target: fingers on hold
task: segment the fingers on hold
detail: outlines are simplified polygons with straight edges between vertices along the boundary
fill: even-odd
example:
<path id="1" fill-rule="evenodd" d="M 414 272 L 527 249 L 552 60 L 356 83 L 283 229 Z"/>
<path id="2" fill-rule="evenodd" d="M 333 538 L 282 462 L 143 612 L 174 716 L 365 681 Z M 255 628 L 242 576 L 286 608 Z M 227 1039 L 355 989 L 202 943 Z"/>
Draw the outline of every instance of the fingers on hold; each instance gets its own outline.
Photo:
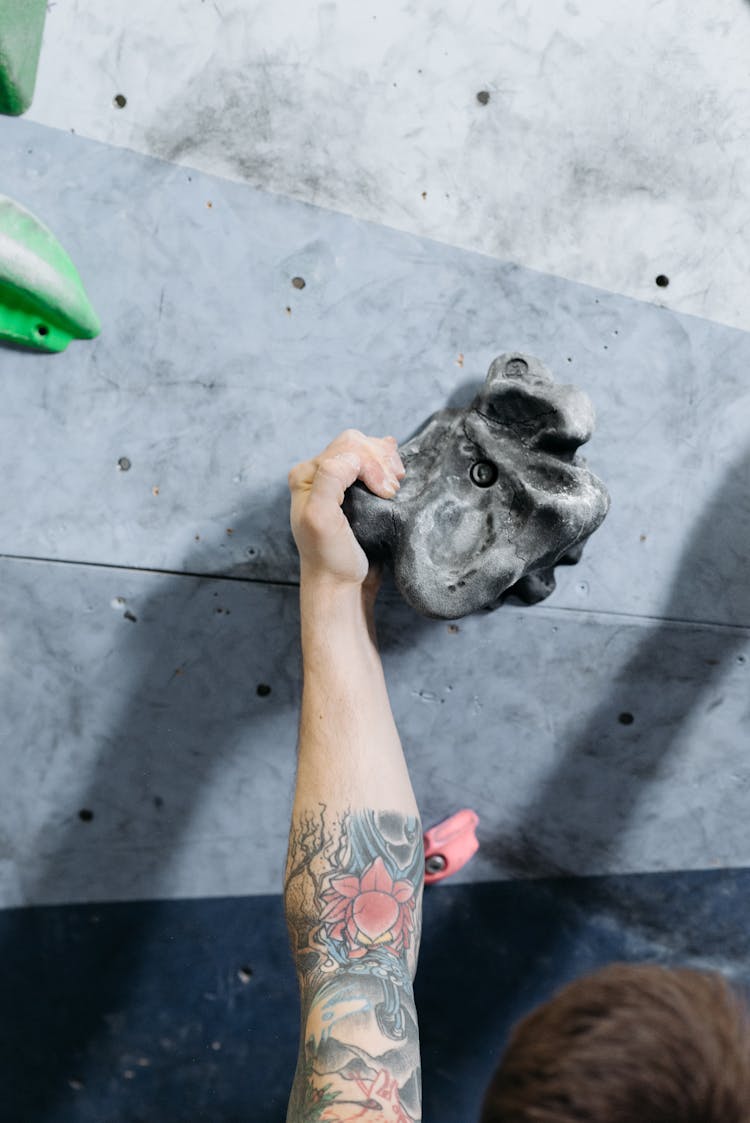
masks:
<path id="1" fill-rule="evenodd" d="M 357 479 L 360 469 L 360 459 L 355 455 L 348 452 L 326 457 L 318 462 L 317 468 L 312 483 L 311 494 L 335 501 L 340 505 L 343 501 L 345 490 Z"/>
<path id="2" fill-rule="evenodd" d="M 324 458 L 319 463 L 318 467 L 324 467 L 326 471 L 333 473 L 339 478 L 350 478 L 353 471 L 355 474 L 360 470 L 362 462 L 362 458 L 357 452 L 350 450 L 346 450 Z"/>
<path id="3" fill-rule="evenodd" d="M 405 474 L 405 469 L 398 451 L 398 443 L 395 437 L 389 436 L 382 439 L 382 443 L 386 444 L 387 448 L 386 455 L 387 464 L 390 469 L 398 478 L 402 478 Z"/>
<path id="4" fill-rule="evenodd" d="M 353 428 L 350 428 L 343 431 L 339 436 L 334 443 L 337 444 L 340 442 L 353 442 L 357 443 L 367 439 L 361 431 Z"/>
<path id="5" fill-rule="evenodd" d="M 398 490 L 398 480 L 393 470 L 378 460 L 367 466 L 362 476 L 367 487 L 378 494 L 392 498 Z"/>
<path id="6" fill-rule="evenodd" d="M 337 454 L 336 459 L 342 459 L 354 469 L 358 472 L 361 469 L 362 457 L 356 452 L 348 450 Z"/>
<path id="7" fill-rule="evenodd" d="M 344 487 L 348 486 L 356 477 L 361 465 L 361 458 L 356 452 L 349 450 L 328 455 L 324 453 L 320 458 L 299 462 L 289 470 L 287 479 L 290 490 L 294 490 L 306 484 L 312 486 L 319 471 L 323 467 L 328 475 L 345 481 Z"/>
<path id="8" fill-rule="evenodd" d="M 392 452 L 392 446 L 397 447 L 396 437 L 390 436 L 381 438 L 369 436 L 353 427 L 342 432 L 329 447 L 330 451 L 341 446 L 347 447 L 353 445 L 361 449 L 363 445 L 371 451 L 373 455 L 378 455 L 383 446 L 387 446 L 387 453 Z"/>
<path id="9" fill-rule="evenodd" d="M 389 463 L 392 469 L 399 478 L 403 478 L 405 474 L 405 468 L 401 459 L 398 453 L 394 453 L 389 456 Z"/>
<path id="10" fill-rule="evenodd" d="M 398 489 L 398 482 L 406 473 L 397 451 L 398 445 L 395 437 L 388 436 L 380 438 L 374 437 L 365 438 L 369 447 L 367 460 L 363 459 L 363 469 L 360 476 L 369 488 L 378 493 L 386 492 L 388 497 L 392 497 Z"/>
<path id="11" fill-rule="evenodd" d="M 345 454 L 361 457 L 367 452 L 368 440 L 363 433 L 355 429 L 346 429 L 337 436 L 315 459 L 316 466 L 328 459 Z"/>
<path id="12" fill-rule="evenodd" d="M 357 429 L 351 428 L 343 431 L 319 457 L 295 465 L 290 471 L 288 477 L 289 487 L 293 490 L 305 484 L 317 493 L 326 494 L 330 500 L 336 495 L 339 505 L 343 500 L 343 492 L 358 478 L 362 479 L 368 488 L 378 494 L 386 494 L 390 499 L 396 494 L 400 480 L 405 476 L 405 470 L 397 450 L 398 445 L 395 437 L 391 436 L 380 438 L 367 436 Z M 315 483 L 322 469 L 324 478 L 337 481 L 340 487 L 333 490 L 321 482 Z"/>

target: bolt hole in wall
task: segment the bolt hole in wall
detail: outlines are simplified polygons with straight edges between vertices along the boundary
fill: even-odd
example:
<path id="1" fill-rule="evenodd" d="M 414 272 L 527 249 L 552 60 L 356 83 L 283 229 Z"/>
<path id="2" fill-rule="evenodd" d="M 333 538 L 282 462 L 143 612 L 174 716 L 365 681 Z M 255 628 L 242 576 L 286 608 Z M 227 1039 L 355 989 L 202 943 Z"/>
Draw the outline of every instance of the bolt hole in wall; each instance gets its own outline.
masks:
<path id="1" fill-rule="evenodd" d="M 131 461 L 126 457 L 120 457 L 117 462 L 117 466 L 119 470 L 124 472 L 127 471 L 131 468 Z"/>
<path id="2" fill-rule="evenodd" d="M 662 287 L 667 287 L 669 284 L 669 279 L 666 275 L 660 274 L 655 278 L 655 282 L 657 286 Z"/>
<path id="3" fill-rule="evenodd" d="M 113 98 L 113 105 L 117 108 L 121 109 L 125 107 L 127 103 L 127 99 L 124 94 L 118 93 Z"/>
<path id="4" fill-rule="evenodd" d="M 45 324 L 40 324 L 36 326 L 36 331 L 39 336 L 44 337 L 49 334 L 49 329 Z"/>
<path id="5" fill-rule="evenodd" d="M 296 289 L 301 290 L 305 288 L 306 284 L 305 279 L 299 276 L 295 276 L 292 280 L 292 284 Z"/>
<path id="6" fill-rule="evenodd" d="M 490 95 L 489 91 L 483 90 L 477 92 L 476 97 L 477 101 L 482 105 L 487 105 L 490 99 Z"/>
<path id="7" fill-rule="evenodd" d="M 633 724 L 634 720 L 634 715 L 629 712 L 621 712 L 618 716 L 618 720 L 620 724 L 627 725 Z"/>
<path id="8" fill-rule="evenodd" d="M 270 685 L 262 683 L 257 685 L 256 691 L 257 695 L 261 697 L 266 697 L 270 695 L 272 691 Z"/>
<path id="9" fill-rule="evenodd" d="M 81 821 L 85 823 L 90 823 L 94 817 L 94 813 L 89 809 L 85 808 L 78 811 L 78 816 Z"/>

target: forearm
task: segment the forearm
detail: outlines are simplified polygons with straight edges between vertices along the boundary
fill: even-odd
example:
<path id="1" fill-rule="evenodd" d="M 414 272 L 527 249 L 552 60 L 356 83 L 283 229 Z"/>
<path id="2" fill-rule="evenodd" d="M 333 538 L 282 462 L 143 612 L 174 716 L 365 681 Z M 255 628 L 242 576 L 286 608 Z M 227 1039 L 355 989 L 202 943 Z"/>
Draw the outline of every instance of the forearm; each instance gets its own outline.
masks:
<path id="1" fill-rule="evenodd" d="M 285 882 L 285 907 L 300 984 L 302 1007 L 302 1038 L 288 1120 L 292 1123 L 315 1119 L 314 1106 L 325 1095 L 329 1120 L 351 1119 L 351 1104 L 376 1101 L 393 1109 L 395 1119 L 420 1119 L 419 1043 L 412 988 L 420 933 L 423 856 L 421 826 L 362 589 L 345 586 L 333 587 L 306 581 L 303 573 L 300 594 L 304 684 L 300 725 L 298 769 Z"/>
<path id="2" fill-rule="evenodd" d="M 295 812 L 316 806 L 321 802 L 333 806 L 398 811 L 416 817 L 418 812 L 391 707 L 383 671 L 362 589 L 348 586 L 328 586 L 302 577 L 300 594 L 303 670 L 303 686 Z"/>

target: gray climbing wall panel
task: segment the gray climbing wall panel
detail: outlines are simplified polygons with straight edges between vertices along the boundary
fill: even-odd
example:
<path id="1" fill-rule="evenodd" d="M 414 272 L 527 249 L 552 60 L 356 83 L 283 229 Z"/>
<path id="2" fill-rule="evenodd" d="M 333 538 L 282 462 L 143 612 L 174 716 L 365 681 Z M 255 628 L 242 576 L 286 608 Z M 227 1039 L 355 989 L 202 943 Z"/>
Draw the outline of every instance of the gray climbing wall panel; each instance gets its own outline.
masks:
<path id="1" fill-rule="evenodd" d="M 281 883 L 294 763 L 299 687 L 297 590 L 253 583 L 140 573 L 117 568 L 9 561 L 0 563 L 0 610 L 4 619 L 3 709 L 18 748 L 6 762 L 7 804 L 3 818 L 2 892 L 5 905 L 277 893 Z M 653 622 L 550 608 L 506 608 L 449 625 L 414 617 L 391 590 L 381 608 L 381 638 L 394 711 L 406 747 L 425 823 L 440 820 L 463 804 L 481 816 L 479 856 L 456 877 L 471 882 L 509 877 L 750 866 L 750 835 L 744 813 L 750 776 L 746 741 L 736 735 L 747 719 L 750 634 L 745 629 Z"/>
<path id="2" fill-rule="evenodd" d="M 274 580 L 296 579 L 296 556 L 287 525 L 286 473 L 294 461 L 314 454 L 347 425 L 403 439 L 468 383 L 482 382 L 490 360 L 505 348 L 539 355 L 558 380 L 573 379 L 593 398 L 600 420 L 587 457 L 612 494 L 612 511 L 572 581 L 556 595 L 556 606 L 661 617 L 671 595 L 670 614 L 685 619 L 750 626 L 740 543 L 750 535 L 748 506 L 740 502 L 706 558 L 682 571 L 680 590 L 668 591 L 696 521 L 708 518 L 729 481 L 741 475 L 750 400 L 750 339 L 746 333 L 409 236 L 34 125 L 3 123 L 4 188 L 50 222 L 75 256 L 105 326 L 100 340 L 50 360 L 7 350 L 0 355 L 4 407 L 0 423 L 0 471 L 12 500 L 3 514 L 0 551 L 7 554 Z M 290 284 L 295 275 L 307 281 L 302 291 Z"/>
<path id="3" fill-rule="evenodd" d="M 73 2 L 51 5 L 32 117 L 43 124 L 145 153 L 462 247 L 730 324 L 748 329 L 746 205 L 741 185 L 750 178 L 746 133 L 750 98 L 745 61 L 750 53 L 750 12 L 742 0 L 713 0 L 710 8 L 686 6 L 678 0 L 576 0 L 575 4 L 532 5 L 514 0 L 473 0 L 470 10 L 453 0 L 427 6 L 383 0 L 376 7 L 329 2 L 323 8 L 298 0 L 279 6 L 263 0 L 110 0 L 94 21 L 88 4 Z M 654 289 L 654 276 L 670 273 L 669 290 Z"/>

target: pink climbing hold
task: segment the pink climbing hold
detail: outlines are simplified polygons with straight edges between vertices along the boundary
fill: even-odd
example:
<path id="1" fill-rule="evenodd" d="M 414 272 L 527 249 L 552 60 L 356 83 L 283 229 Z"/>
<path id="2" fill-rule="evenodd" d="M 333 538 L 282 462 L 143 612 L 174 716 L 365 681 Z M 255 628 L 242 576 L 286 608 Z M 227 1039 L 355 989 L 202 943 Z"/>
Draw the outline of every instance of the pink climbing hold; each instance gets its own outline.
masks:
<path id="1" fill-rule="evenodd" d="M 478 850 L 479 846 L 475 831 L 479 821 L 478 815 L 470 809 L 463 809 L 424 832 L 425 862 L 425 884 L 433 883 L 450 876 L 464 866 Z"/>

